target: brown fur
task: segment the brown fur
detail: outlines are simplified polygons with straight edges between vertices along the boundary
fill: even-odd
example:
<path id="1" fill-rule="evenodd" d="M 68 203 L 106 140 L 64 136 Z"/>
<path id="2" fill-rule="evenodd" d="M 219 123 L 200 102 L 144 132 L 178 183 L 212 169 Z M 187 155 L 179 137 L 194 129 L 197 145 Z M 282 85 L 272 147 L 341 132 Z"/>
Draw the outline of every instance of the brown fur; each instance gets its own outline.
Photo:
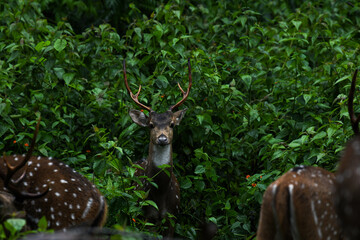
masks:
<path id="1" fill-rule="evenodd" d="M 354 138 L 348 142 L 342 156 L 336 178 L 335 189 L 336 187 L 336 195 L 335 199 L 336 209 L 339 216 L 341 225 L 344 231 L 344 235 L 350 240 L 360 239 L 360 225 L 358 219 L 360 212 L 360 207 L 359 203 L 360 197 L 360 184 L 359 180 L 360 174 L 360 143 L 359 126 L 360 116 L 356 117 L 354 111 L 353 104 L 357 73 L 357 69 L 353 76 L 348 99 L 348 109 L 352 127 L 355 134 Z"/>
<path id="2" fill-rule="evenodd" d="M 172 111 L 180 106 L 188 98 L 192 83 L 192 78 L 190 60 L 188 58 L 188 67 L 189 83 L 186 93 L 181 87 L 178 82 L 178 86 L 183 95 L 182 99 L 174 105 L 169 108 L 169 110 L 163 113 L 157 113 L 148 106 L 141 103 L 138 98 L 141 90 L 141 84 L 137 93 L 133 94 L 130 88 L 127 80 L 125 58 L 123 62 L 124 83 L 130 96 L 135 103 L 143 109 L 149 110 L 149 117 L 142 112 L 137 110 L 130 110 L 129 114 L 133 121 L 140 126 L 150 128 L 150 134 L 149 155 L 146 161 L 140 163 L 145 171 L 137 170 L 136 176 L 145 175 L 153 179 L 158 187 L 145 185 L 145 190 L 149 190 L 149 194 L 148 198 L 156 203 L 159 209 L 157 211 L 154 207 L 148 206 L 144 207 L 146 218 L 156 223 L 167 216 L 167 213 L 177 214 L 180 202 L 180 189 L 176 178 L 173 172 L 172 149 L 173 128 L 179 124 L 187 109 L 178 111 L 173 113 Z M 173 237 L 174 228 L 170 225 L 164 235 L 168 237 Z M 160 167 L 164 165 L 170 165 L 169 172 L 169 177 Z"/>
<path id="3" fill-rule="evenodd" d="M 150 127 L 150 133 L 149 154 L 146 160 L 138 163 L 144 170 L 138 169 L 135 174 L 139 176 L 145 175 L 150 178 L 156 183 L 157 187 L 143 181 L 144 187 L 144 191 L 149 191 L 148 199 L 154 201 L 157 205 L 159 210 L 158 210 L 151 206 L 144 207 L 145 217 L 154 223 L 160 223 L 163 218 L 166 218 L 168 213 L 175 215 L 178 213 L 180 202 L 180 190 L 178 182 L 173 172 L 172 148 L 173 132 L 174 125 L 179 125 L 184 115 L 186 110 L 181 110 L 174 113 L 170 111 L 159 114 L 151 111 L 148 118 L 142 111 L 131 110 L 129 114 L 134 122 L 143 127 Z M 171 167 L 166 169 L 170 174 L 170 176 L 156 165 L 156 161 L 163 162 Z M 168 230 L 163 232 L 163 235 L 169 237 L 173 236 L 174 229 L 171 224 L 167 224 Z M 158 159 L 162 157 L 164 159 Z"/>
<path id="4" fill-rule="evenodd" d="M 263 198 L 257 235 L 257 240 L 290 239 L 300 239 L 304 240 L 309 239 L 315 240 L 328 239 L 342 239 L 341 230 L 337 222 L 337 215 L 334 208 L 334 182 L 335 178 L 334 174 L 317 167 L 305 167 L 301 166 L 293 169 L 283 175 L 266 189 Z"/>
<path id="5" fill-rule="evenodd" d="M 55 229 L 62 229 L 77 225 L 102 226 L 106 218 L 106 214 L 107 206 L 104 198 L 92 183 L 90 183 L 87 179 L 65 164 L 55 159 L 44 157 L 31 157 L 27 164 L 26 176 L 16 185 L 18 191 L 32 193 L 39 193 L 44 192 L 48 188 L 47 192 L 43 195 L 37 198 L 27 199 L 15 199 L 26 213 L 26 217 L 31 228 L 35 229 L 40 218 L 45 215 L 49 227 Z M 26 155 L 14 155 L 12 156 L 6 156 L 7 161 L 14 167 Z M 18 179 L 23 173 L 26 167 L 23 167 L 13 175 L 13 179 Z M 7 173 L 3 157 L 0 160 L 0 165 L 5 167 L 0 169 L 3 175 Z M 4 181 L 0 178 L 0 188 L 4 191 L 8 191 L 4 186 Z"/>
<path id="6" fill-rule="evenodd" d="M 336 209 L 340 219 L 341 219 L 341 225 L 344 229 L 344 233 L 347 237 L 347 239 L 351 240 L 360 239 L 360 224 L 358 218 L 360 211 L 360 206 L 359 202 L 360 196 L 360 184 L 359 180 L 360 176 L 360 136 L 357 136 L 349 142 L 346 147 L 343 155 L 341 159 L 341 163 L 338 170 L 337 175 L 335 187 L 337 192 L 335 200 L 336 204 Z"/>

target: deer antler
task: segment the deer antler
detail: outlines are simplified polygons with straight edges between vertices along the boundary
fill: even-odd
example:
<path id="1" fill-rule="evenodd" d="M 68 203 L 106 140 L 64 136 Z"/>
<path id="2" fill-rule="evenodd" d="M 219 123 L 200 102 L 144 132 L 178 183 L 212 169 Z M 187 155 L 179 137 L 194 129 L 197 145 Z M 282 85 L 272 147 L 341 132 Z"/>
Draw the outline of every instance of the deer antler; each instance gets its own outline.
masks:
<path id="1" fill-rule="evenodd" d="M 137 93 L 134 95 L 131 90 L 128 84 L 126 72 L 126 67 L 125 58 L 123 61 L 123 65 L 124 79 L 126 87 L 131 97 L 136 104 L 142 108 L 147 110 L 147 111 L 151 112 L 152 110 L 151 108 L 139 102 L 138 97 L 140 93 L 141 89 L 141 85 L 139 85 L 139 89 Z"/>
<path id="2" fill-rule="evenodd" d="M 360 116 L 356 117 L 354 113 L 353 103 L 354 97 L 355 88 L 358 69 L 356 69 L 354 74 L 353 77 L 349 94 L 348 105 L 348 110 L 351 122 L 352 127 L 355 134 L 356 135 L 360 134 L 359 133 L 359 126 Z"/>
<path id="3" fill-rule="evenodd" d="M 0 176 L 4 181 L 4 185 L 16 198 L 20 199 L 25 197 L 26 198 L 35 198 L 40 197 L 47 193 L 48 189 L 48 187 L 41 193 L 31 193 L 23 191 L 20 191 L 14 186 L 24 179 L 27 169 L 27 165 L 26 165 L 28 161 L 31 157 L 34 149 L 35 143 L 39 128 L 40 121 L 40 117 L 37 122 L 36 128 L 33 137 L 30 148 L 25 156 L 22 160 L 18 165 L 14 166 L 11 165 L 6 158 L 5 154 L 5 152 L 3 156 L 4 162 L 7 168 L 7 172 L 6 175 L 1 173 Z M 19 169 L 20 171 L 20 169 L 25 166 L 25 168 L 23 172 L 19 178 L 15 180 L 10 180 Z"/>
<path id="4" fill-rule="evenodd" d="M 171 106 L 169 110 L 171 110 L 171 111 L 175 109 L 181 105 L 187 98 L 189 94 L 192 84 L 192 79 L 191 70 L 190 59 L 188 59 L 188 67 L 189 83 L 188 88 L 186 92 L 182 89 L 179 83 L 178 82 L 178 86 L 183 95 L 182 101 L 181 99 L 177 104 L 176 104 L 172 106 Z"/>

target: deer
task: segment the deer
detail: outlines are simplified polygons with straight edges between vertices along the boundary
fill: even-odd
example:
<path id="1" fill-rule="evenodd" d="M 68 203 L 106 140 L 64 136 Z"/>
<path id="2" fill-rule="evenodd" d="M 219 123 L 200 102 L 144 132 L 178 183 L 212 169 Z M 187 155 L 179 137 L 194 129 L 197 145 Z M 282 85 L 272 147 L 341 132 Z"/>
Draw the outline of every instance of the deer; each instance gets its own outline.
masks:
<path id="1" fill-rule="evenodd" d="M 356 82 L 356 78 L 358 70 L 356 70 L 353 79 L 350 90 L 348 105 L 349 114 L 353 131 L 354 131 L 355 135 L 347 144 L 341 158 L 338 170 L 336 175 L 335 188 L 336 195 L 335 196 L 335 206 L 340 220 L 340 224 L 343 229 L 345 237 L 349 240 L 360 239 L 360 225 L 358 222 L 358 217 L 360 213 L 360 208 L 359 204 L 360 196 L 360 185 L 359 181 L 360 173 L 360 143 L 359 126 L 360 116 L 356 117 L 354 113 L 353 102 Z"/>
<path id="2" fill-rule="evenodd" d="M 353 76 L 349 93 L 348 102 L 348 110 L 355 137 L 347 143 L 340 161 L 340 165 L 336 174 L 330 172 L 318 167 L 308 166 L 301 166 L 293 168 L 267 187 L 264 193 L 257 233 L 257 240 L 288 239 L 343 239 L 344 235 L 351 239 L 360 239 L 360 226 L 357 222 L 357 217 L 360 212 L 360 208 L 358 204 L 360 197 L 359 191 L 360 185 L 356 178 L 360 175 L 360 145 L 359 126 L 360 116 L 356 117 L 354 113 L 353 103 L 356 80 L 358 70 L 356 70 Z"/>
<path id="3" fill-rule="evenodd" d="M 342 232 L 338 222 L 338 216 L 335 210 L 334 201 L 335 194 L 334 190 L 335 178 L 335 174 L 319 167 L 307 166 L 298 166 L 290 170 L 270 185 L 266 190 L 263 197 L 257 234 L 257 240 L 290 239 L 302 240 L 309 239 L 313 240 L 328 239 L 342 239 Z"/>
<path id="4" fill-rule="evenodd" d="M 72 227 L 79 226 L 99 227 L 103 226 L 106 220 L 107 212 L 107 204 L 104 197 L 95 186 L 87 179 L 66 164 L 51 157 L 36 156 L 32 156 L 39 128 L 40 118 L 37 123 L 30 147 L 27 153 L 22 155 L 16 154 L 9 156 L 3 155 L 0 160 L 0 199 L 9 210 L 1 215 L 5 218 L 11 211 L 24 212 L 28 229 L 37 229 L 37 225 L 41 217 L 46 216 L 48 227 L 55 230 L 65 230 Z"/>
<path id="5" fill-rule="evenodd" d="M 172 112 L 187 100 L 192 84 L 192 80 L 190 60 L 188 60 L 188 71 L 189 83 L 186 93 L 178 82 L 178 86 L 182 94 L 182 99 L 163 113 L 157 113 L 149 107 L 139 102 L 138 96 L 141 90 L 141 84 L 137 93 L 133 94 L 128 84 L 126 72 L 126 64 L 124 59 L 123 64 L 124 79 L 126 88 L 132 100 L 141 108 L 148 111 L 148 116 L 140 110 L 130 109 L 129 114 L 133 122 L 142 127 L 146 127 L 150 129 L 150 138 L 148 155 L 146 159 L 135 162 L 142 168 L 138 168 L 135 173 L 136 176 L 146 176 L 151 179 L 156 183 L 157 187 L 143 181 L 144 186 L 143 190 L 148 193 L 147 199 L 156 203 L 158 210 L 152 206 L 144 206 L 144 215 L 147 220 L 157 224 L 169 214 L 176 216 L 179 210 L 180 200 L 180 189 L 178 181 L 174 173 L 173 168 L 172 150 L 173 132 L 174 127 L 179 125 L 184 116 L 187 109 L 180 110 Z M 168 229 L 164 231 L 163 236 L 172 237 L 174 233 L 173 225 L 169 224 Z M 169 175 L 161 167 L 168 164 L 167 170 Z"/>

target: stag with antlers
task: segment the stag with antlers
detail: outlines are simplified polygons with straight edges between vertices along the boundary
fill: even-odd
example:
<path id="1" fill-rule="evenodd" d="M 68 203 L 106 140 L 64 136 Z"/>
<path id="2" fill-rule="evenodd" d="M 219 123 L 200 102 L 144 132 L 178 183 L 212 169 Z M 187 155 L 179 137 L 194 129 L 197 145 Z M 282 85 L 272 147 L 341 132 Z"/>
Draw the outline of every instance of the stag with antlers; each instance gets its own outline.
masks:
<path id="1" fill-rule="evenodd" d="M 173 131 L 174 127 L 179 125 L 185 114 L 186 109 L 180 110 L 173 112 L 177 107 L 184 103 L 188 96 L 192 85 L 192 81 L 190 59 L 188 62 L 188 69 L 189 83 L 186 93 L 181 87 L 178 82 L 178 86 L 183 96 L 179 102 L 169 108 L 169 110 L 163 113 L 157 113 L 149 107 L 139 102 L 138 97 L 141 90 L 141 84 L 137 93 L 133 94 L 127 81 L 125 59 L 123 65 L 124 69 L 124 79 L 126 87 L 133 101 L 139 106 L 149 112 L 149 117 L 141 111 L 130 109 L 129 114 L 134 123 L 142 127 L 148 127 L 150 130 L 150 140 L 148 157 L 143 161 L 137 162 L 144 170 L 138 169 L 135 174 L 139 176 L 145 175 L 156 183 L 157 187 L 144 182 L 144 191 L 149 191 L 148 199 L 153 201 L 157 204 L 158 210 L 151 206 L 144 207 L 145 217 L 152 222 L 158 223 L 169 214 L 175 215 L 179 212 L 180 198 L 180 189 L 177 179 L 174 174 L 173 169 L 172 149 Z M 168 229 L 162 234 L 171 238 L 174 230 L 172 226 L 168 223 Z M 171 174 L 169 175 L 160 167 L 165 164 L 171 166 L 166 170 Z"/>

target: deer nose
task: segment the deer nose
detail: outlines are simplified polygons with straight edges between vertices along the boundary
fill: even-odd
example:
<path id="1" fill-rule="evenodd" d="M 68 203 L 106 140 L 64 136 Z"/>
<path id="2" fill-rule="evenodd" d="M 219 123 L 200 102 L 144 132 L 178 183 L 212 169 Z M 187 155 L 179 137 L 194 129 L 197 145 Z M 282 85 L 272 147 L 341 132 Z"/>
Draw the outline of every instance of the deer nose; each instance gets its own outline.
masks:
<path id="1" fill-rule="evenodd" d="M 163 134 L 161 134 L 158 138 L 158 144 L 160 145 L 164 145 L 168 144 L 168 138 Z"/>

